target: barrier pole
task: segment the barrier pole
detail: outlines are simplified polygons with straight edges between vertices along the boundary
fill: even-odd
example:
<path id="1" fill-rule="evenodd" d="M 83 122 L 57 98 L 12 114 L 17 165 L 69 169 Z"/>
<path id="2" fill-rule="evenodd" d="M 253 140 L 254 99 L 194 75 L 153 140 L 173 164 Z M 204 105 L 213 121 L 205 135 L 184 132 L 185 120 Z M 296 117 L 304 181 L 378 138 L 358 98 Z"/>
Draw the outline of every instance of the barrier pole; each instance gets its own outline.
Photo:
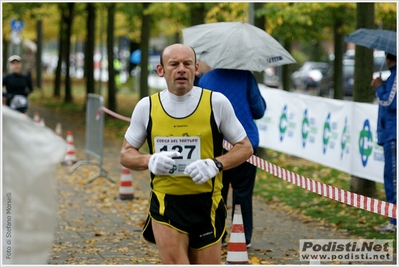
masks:
<path id="1" fill-rule="evenodd" d="M 86 108 L 86 159 L 82 161 L 78 161 L 68 172 L 68 174 L 72 174 L 79 166 L 87 164 L 97 165 L 99 168 L 99 172 L 91 177 L 86 183 L 90 183 L 99 177 L 104 177 L 113 183 L 116 183 L 103 168 L 103 143 L 104 121 L 104 116 L 102 112 L 98 115 L 98 111 L 103 105 L 103 98 L 101 95 L 93 94 L 89 93 Z M 97 161 L 92 161 L 93 157 L 97 159 Z"/>

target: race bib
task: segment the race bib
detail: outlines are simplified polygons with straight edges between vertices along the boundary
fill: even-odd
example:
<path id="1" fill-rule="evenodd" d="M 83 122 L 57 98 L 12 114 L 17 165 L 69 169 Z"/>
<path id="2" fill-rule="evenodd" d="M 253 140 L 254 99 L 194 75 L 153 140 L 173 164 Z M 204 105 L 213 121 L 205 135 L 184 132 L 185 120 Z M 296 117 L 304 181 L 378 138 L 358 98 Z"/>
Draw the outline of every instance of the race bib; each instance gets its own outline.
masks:
<path id="1" fill-rule="evenodd" d="M 173 167 L 169 172 L 172 175 L 185 175 L 184 172 L 185 168 L 191 163 L 201 158 L 200 144 L 200 137 L 155 137 L 154 141 L 155 147 L 155 153 L 166 151 L 170 151 L 174 150 L 178 151 L 181 155 L 173 158 L 176 163 Z"/>

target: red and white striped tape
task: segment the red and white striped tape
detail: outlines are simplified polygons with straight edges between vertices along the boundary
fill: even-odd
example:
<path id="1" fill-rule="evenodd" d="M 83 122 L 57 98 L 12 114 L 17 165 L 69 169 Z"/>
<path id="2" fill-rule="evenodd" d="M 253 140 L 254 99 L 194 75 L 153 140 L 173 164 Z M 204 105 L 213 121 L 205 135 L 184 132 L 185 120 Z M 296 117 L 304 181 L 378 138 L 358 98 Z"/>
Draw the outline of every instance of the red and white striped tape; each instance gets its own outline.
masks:
<path id="1" fill-rule="evenodd" d="M 253 165 L 280 178 L 303 188 L 307 190 L 340 202 L 359 208 L 385 216 L 392 218 L 396 218 L 396 205 L 394 204 L 368 197 L 354 193 L 318 182 L 295 173 L 291 172 L 271 163 L 264 160 L 254 155 L 252 155 L 247 161 Z M 225 149 L 229 150 L 233 147 L 231 144 L 224 140 L 223 145 Z"/>
<path id="2" fill-rule="evenodd" d="M 130 122 L 131 119 L 127 117 L 126 117 L 114 112 L 103 106 L 99 108 L 97 112 L 96 119 L 97 120 L 99 119 L 101 115 L 101 111 L 105 111 L 103 112 L 107 113 L 112 116 L 119 119 Z"/>
<path id="3" fill-rule="evenodd" d="M 396 204 L 394 204 L 368 197 L 351 192 L 321 183 L 284 169 L 278 166 L 264 160 L 254 155 L 252 155 L 247 161 L 253 165 L 282 179 L 310 191 L 337 201 L 368 211 L 392 218 L 396 218 Z M 118 114 L 104 107 L 100 107 L 96 117 L 97 120 L 101 114 L 101 110 L 117 118 L 130 122 L 130 118 Z M 231 144 L 224 140 L 223 145 L 225 149 L 229 150 L 233 147 Z"/>

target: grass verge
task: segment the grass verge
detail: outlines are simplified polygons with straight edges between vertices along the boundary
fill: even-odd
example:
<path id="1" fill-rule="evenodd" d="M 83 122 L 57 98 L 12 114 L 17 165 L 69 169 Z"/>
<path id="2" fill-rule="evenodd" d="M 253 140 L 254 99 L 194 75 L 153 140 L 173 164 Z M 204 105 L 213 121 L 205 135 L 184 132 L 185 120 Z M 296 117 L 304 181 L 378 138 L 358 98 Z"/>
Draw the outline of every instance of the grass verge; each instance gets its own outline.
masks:
<path id="1" fill-rule="evenodd" d="M 255 194 L 259 195 L 270 205 L 284 206 L 286 210 L 299 218 L 303 220 L 316 220 L 323 224 L 327 224 L 336 230 L 345 230 L 352 236 L 368 239 L 393 239 L 396 248 L 396 233 L 388 234 L 380 234 L 377 230 L 380 225 L 388 222 L 389 218 L 381 215 L 363 210 L 328 198 L 306 190 L 272 175 L 262 170 L 258 170 L 256 185 L 254 190 Z M 299 158 L 268 149 L 265 160 L 287 170 L 319 182 L 349 191 L 349 188 L 351 176 L 349 174 Z M 376 199 L 385 200 L 385 196 L 383 184 L 377 182 L 377 194 Z"/>

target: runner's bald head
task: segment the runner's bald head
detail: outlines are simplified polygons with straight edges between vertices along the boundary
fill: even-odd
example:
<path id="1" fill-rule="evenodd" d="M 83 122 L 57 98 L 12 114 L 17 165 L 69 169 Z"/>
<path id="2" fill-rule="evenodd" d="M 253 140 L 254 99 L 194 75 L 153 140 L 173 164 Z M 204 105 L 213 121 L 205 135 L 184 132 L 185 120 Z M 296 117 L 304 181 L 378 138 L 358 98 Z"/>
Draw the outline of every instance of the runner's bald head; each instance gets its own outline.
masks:
<path id="1" fill-rule="evenodd" d="M 160 63 L 162 67 L 164 67 L 163 56 L 164 54 L 168 53 L 170 49 L 172 49 L 176 47 L 186 47 L 190 48 L 193 52 L 194 57 L 194 61 L 195 65 L 197 62 L 197 58 L 195 50 L 190 46 L 184 45 L 185 44 L 176 43 L 178 44 L 173 44 L 164 48 L 161 52 L 160 57 Z"/>

